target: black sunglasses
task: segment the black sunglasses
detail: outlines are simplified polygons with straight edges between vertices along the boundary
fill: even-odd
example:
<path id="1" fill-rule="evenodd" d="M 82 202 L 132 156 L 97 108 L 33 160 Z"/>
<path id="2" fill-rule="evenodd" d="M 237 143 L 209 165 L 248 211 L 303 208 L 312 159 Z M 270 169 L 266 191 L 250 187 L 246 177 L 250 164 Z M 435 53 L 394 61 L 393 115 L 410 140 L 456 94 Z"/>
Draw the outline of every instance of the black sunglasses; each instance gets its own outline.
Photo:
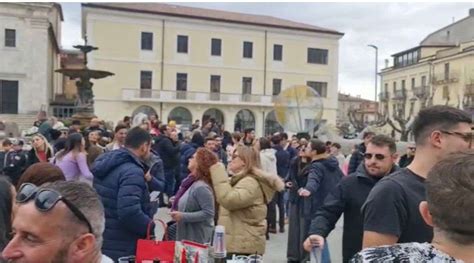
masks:
<path id="1" fill-rule="evenodd" d="M 470 132 L 465 133 L 450 131 L 440 130 L 440 132 L 446 134 L 454 136 L 456 136 L 462 139 L 467 143 L 469 143 L 469 147 L 473 146 L 472 145 L 472 141 L 474 140 L 474 133 Z"/>
<path id="2" fill-rule="evenodd" d="M 369 160 L 373 158 L 374 155 L 376 159 L 379 160 L 384 160 L 385 158 L 386 157 L 382 154 L 377 154 L 365 153 L 364 156 L 365 159 Z"/>
<path id="3" fill-rule="evenodd" d="M 61 200 L 79 220 L 87 224 L 89 231 L 89 233 L 93 233 L 93 231 L 90 223 L 81 211 L 73 204 L 65 198 L 61 196 L 58 192 L 48 189 L 42 189 L 38 191 L 38 187 L 32 184 L 28 183 L 22 184 L 16 197 L 16 203 L 25 203 L 33 199 L 35 200 L 35 205 L 38 210 L 42 212 L 46 212 L 51 210 Z"/>

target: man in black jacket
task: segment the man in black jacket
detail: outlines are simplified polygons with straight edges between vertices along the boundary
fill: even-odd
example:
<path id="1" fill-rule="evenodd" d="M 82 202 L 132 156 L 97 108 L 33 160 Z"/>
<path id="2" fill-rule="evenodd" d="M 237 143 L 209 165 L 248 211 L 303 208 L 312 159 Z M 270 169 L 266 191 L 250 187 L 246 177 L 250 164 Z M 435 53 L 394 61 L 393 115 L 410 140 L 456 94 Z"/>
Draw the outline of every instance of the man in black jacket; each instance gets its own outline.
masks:
<path id="1" fill-rule="evenodd" d="M 5 155 L 3 165 L 3 172 L 10 180 L 15 187 L 19 179 L 26 168 L 27 162 L 26 155 L 22 151 L 22 150 L 15 146 L 19 144 L 19 140 L 15 140 L 14 143 L 7 139 L 3 141 L 3 146 L 5 150 Z"/>
<path id="2" fill-rule="evenodd" d="M 165 193 L 170 197 L 174 196 L 175 190 L 176 178 L 180 177 L 180 144 L 176 132 L 172 131 L 172 129 L 166 125 L 160 125 L 160 135 L 156 138 L 153 147 L 152 145 L 153 150 L 157 152 L 163 161 L 164 175 L 166 184 L 165 189 Z"/>
<path id="3" fill-rule="evenodd" d="M 375 135 L 368 145 L 364 157 L 365 161 L 358 168 L 356 172 L 342 179 L 341 181 L 326 198 L 322 207 L 318 210 L 314 219 L 312 220 L 309 235 L 304 244 L 305 250 L 310 251 L 313 244 L 317 244 L 324 245 L 324 240 L 332 230 L 342 214 L 344 212 L 343 253 L 343 262 L 348 262 L 352 256 L 362 249 L 363 225 L 363 219 L 360 210 L 372 188 L 381 178 L 393 172 L 399 168 L 394 164 L 397 158 L 395 141 L 390 137 L 383 135 Z"/>
<path id="4" fill-rule="evenodd" d="M 312 159 L 309 170 L 307 183 L 304 187 L 298 190 L 298 194 L 306 199 L 304 209 L 310 212 L 309 216 L 313 217 L 322 205 L 325 198 L 336 186 L 340 181 L 343 176 L 343 174 L 339 166 L 337 159 L 326 152 L 326 146 L 323 141 L 316 139 L 312 139 L 306 148 L 306 154 Z M 324 246 L 322 253 L 322 262 L 330 262 L 330 259 L 328 246 Z"/>
<path id="5" fill-rule="evenodd" d="M 364 132 L 363 137 L 364 142 L 359 145 L 357 151 L 355 151 L 352 155 L 350 159 L 348 171 L 348 174 L 351 174 L 355 172 L 360 164 L 363 160 L 364 159 L 364 155 L 367 146 L 370 141 L 375 134 L 374 132 Z"/>

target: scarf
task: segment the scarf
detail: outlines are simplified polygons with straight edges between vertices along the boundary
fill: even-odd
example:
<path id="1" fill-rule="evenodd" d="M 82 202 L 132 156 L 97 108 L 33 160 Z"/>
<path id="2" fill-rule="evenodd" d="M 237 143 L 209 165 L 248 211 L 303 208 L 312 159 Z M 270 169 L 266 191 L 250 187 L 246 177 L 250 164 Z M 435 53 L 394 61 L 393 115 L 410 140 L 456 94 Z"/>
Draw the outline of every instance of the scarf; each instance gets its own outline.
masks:
<path id="1" fill-rule="evenodd" d="M 192 175 L 188 175 L 182 182 L 175 196 L 175 199 L 172 205 L 171 211 L 177 211 L 178 207 L 178 204 L 180 199 L 184 194 L 191 186 L 195 181 L 195 179 Z"/>

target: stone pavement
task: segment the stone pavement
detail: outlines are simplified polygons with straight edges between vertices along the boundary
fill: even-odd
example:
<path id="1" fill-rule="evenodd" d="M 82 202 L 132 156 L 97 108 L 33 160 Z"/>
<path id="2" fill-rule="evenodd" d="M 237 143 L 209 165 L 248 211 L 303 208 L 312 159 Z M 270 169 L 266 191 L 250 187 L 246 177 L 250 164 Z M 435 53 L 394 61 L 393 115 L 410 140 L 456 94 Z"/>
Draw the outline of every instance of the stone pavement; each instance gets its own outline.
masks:
<path id="1" fill-rule="evenodd" d="M 286 258 L 288 230 L 288 225 L 286 225 L 286 233 L 271 234 L 270 239 L 266 245 L 266 252 L 264 256 L 264 263 L 282 262 L 286 262 Z M 342 262 L 342 216 L 335 228 L 331 233 L 328 238 L 329 248 L 330 248 L 331 260 L 334 263 L 338 263 Z M 155 215 L 155 219 L 159 218 L 165 222 L 168 222 L 170 219 L 168 212 L 169 210 L 164 208 L 160 208 L 158 213 Z M 163 234 L 162 230 L 156 227 L 155 232 L 156 236 L 160 237 L 164 235 Z"/>
<path id="2" fill-rule="evenodd" d="M 287 230 L 288 225 L 285 226 L 286 233 L 271 234 L 270 239 L 267 243 L 266 248 L 266 252 L 264 256 L 264 262 L 286 262 L 287 243 L 287 239 L 288 235 Z M 338 263 L 342 262 L 342 216 L 340 221 L 339 220 L 335 228 L 331 233 L 328 238 L 329 247 L 331 256 L 331 261 L 334 263 Z"/>

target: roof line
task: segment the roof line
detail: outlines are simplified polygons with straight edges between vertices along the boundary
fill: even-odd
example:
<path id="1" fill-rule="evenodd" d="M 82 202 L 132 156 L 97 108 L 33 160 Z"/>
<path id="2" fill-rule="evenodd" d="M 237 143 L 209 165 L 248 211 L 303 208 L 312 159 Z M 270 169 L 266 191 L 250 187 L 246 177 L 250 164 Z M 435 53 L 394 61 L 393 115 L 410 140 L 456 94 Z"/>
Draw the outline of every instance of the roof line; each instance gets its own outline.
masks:
<path id="1" fill-rule="evenodd" d="M 141 13 L 162 15 L 188 18 L 205 20 L 222 22 L 238 24 L 254 25 L 257 26 L 272 27 L 284 29 L 306 31 L 310 32 L 323 33 L 343 36 L 345 34 L 340 32 L 335 31 L 312 29 L 296 27 L 289 26 L 275 25 L 260 23 L 246 22 L 242 21 L 238 21 L 227 19 L 214 18 L 201 16 L 180 14 L 172 14 L 165 12 L 153 11 L 139 10 L 122 7 L 105 6 L 99 5 L 92 3 L 82 3 L 83 8 L 84 7 L 99 8 L 112 10 L 130 12 Z"/>
<path id="2" fill-rule="evenodd" d="M 424 38 L 420 43 L 420 44 L 434 34 L 439 32 L 447 28 L 452 26 L 453 25 L 457 24 L 471 17 L 469 16 L 466 17 L 457 21 L 446 26 L 431 33 Z"/>
<path id="3" fill-rule="evenodd" d="M 440 47 L 438 48 L 447 47 L 454 47 L 457 45 L 419 45 L 396 53 L 391 55 L 392 57 L 408 52 L 416 49 L 426 47 L 426 48 L 435 47 L 433 48 Z"/>

